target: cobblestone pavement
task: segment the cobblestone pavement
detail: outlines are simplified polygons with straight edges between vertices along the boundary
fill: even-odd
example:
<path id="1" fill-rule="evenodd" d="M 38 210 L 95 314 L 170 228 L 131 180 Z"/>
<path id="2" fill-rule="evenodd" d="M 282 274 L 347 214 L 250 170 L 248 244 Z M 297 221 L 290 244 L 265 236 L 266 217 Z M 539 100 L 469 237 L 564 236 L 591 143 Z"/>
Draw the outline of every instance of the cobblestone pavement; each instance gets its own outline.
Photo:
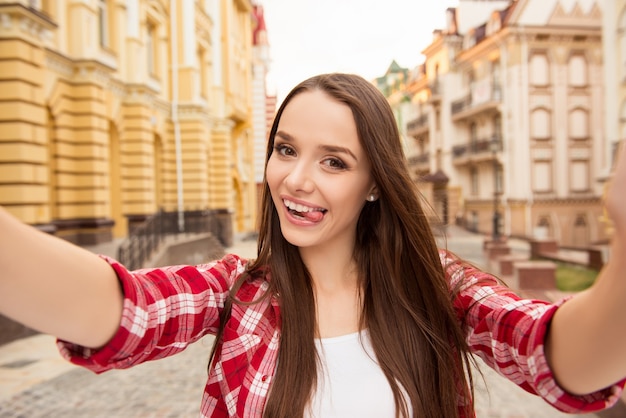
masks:
<path id="1" fill-rule="evenodd" d="M 169 358 L 143 364 L 127 370 L 112 371 L 97 375 L 67 363 L 57 353 L 53 338 L 47 335 L 37 335 L 0 346 L 0 417 L 5 418 L 86 418 L 125 418 L 197 417 L 207 371 L 206 367 L 213 337 L 208 337 L 192 345 L 184 352 Z M 538 418 L 583 417 L 583 415 L 565 415 L 551 408 L 542 400 L 525 392 L 501 377 L 487 367 L 482 367 L 485 382 L 476 374 L 476 394 L 477 414 L 478 418 Z M 482 242 L 480 237 L 462 231 L 452 230 L 449 234 L 447 245 L 450 249 L 467 258 L 480 266 L 485 264 L 482 258 Z M 246 257 L 254 256 L 256 247 L 253 241 L 239 241 L 230 251 Z M 586 418 L 600 417 L 600 415 L 586 414 Z"/>

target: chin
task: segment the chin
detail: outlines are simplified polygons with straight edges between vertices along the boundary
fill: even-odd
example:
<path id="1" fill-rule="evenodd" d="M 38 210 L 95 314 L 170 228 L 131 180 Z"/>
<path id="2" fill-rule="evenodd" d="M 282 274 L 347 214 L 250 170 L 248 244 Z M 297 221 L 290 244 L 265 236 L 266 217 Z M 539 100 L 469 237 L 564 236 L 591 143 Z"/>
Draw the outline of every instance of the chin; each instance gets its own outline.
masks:
<path id="1" fill-rule="evenodd" d="M 283 234 L 283 238 L 290 244 L 294 246 L 299 248 L 308 247 L 312 245 L 312 243 L 308 240 L 302 238 L 304 237 L 293 236 L 297 234 Z"/>
<path id="2" fill-rule="evenodd" d="M 284 239 L 290 244 L 299 248 L 309 247 L 317 245 L 317 240 L 312 237 L 308 237 L 307 234 L 300 231 L 286 231 L 281 229 L 281 233 Z"/>

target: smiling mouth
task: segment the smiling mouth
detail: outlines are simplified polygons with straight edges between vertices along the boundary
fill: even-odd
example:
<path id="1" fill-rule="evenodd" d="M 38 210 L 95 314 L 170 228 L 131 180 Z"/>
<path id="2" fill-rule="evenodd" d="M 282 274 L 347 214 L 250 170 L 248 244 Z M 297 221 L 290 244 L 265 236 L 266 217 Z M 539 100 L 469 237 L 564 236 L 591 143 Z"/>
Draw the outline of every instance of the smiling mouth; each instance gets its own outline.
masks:
<path id="1" fill-rule="evenodd" d="M 315 222 L 320 221 L 323 217 L 327 210 L 322 208 L 316 208 L 310 207 L 303 205 L 284 199 L 283 202 L 288 209 L 289 213 L 296 217 L 310 221 Z"/>

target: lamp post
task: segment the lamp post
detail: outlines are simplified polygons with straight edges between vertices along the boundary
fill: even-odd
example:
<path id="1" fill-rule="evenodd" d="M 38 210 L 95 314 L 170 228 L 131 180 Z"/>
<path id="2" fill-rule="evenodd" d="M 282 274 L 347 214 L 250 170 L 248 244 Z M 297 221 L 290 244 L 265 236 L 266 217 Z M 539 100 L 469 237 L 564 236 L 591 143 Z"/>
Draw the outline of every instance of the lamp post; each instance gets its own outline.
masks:
<path id="1" fill-rule="evenodd" d="M 497 153 L 500 148 L 500 143 L 497 137 L 494 137 L 491 142 L 490 145 L 493 156 L 493 176 L 494 181 L 493 204 L 493 221 L 492 236 L 493 242 L 498 242 L 500 239 L 500 233 L 499 228 L 500 224 L 499 201 L 498 178 L 498 170 L 499 166 L 497 158 Z"/>

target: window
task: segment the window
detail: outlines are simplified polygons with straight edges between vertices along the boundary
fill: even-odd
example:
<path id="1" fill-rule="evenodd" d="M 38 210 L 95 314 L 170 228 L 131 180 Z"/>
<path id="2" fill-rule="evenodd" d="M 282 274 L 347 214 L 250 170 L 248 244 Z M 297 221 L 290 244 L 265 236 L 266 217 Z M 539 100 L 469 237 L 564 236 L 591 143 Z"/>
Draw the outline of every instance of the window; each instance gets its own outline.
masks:
<path id="1" fill-rule="evenodd" d="M 585 139 L 589 137 L 588 116 L 587 112 L 582 109 L 576 109 L 569 113 L 569 134 L 570 138 L 577 139 Z"/>
<path id="2" fill-rule="evenodd" d="M 106 48 L 110 47 L 109 30 L 109 11 L 108 7 L 107 0 L 98 0 L 98 13 L 99 35 L 99 39 L 101 47 Z"/>
<path id="3" fill-rule="evenodd" d="M 549 111 L 543 108 L 539 108 L 532 111 L 531 118 L 531 137 L 534 139 L 549 139 L 551 136 L 551 116 Z"/>
<path id="4" fill-rule="evenodd" d="M 147 28 L 146 39 L 146 43 L 147 67 L 149 75 L 154 75 L 157 73 L 156 68 L 156 55 L 155 51 L 156 45 L 155 39 L 156 29 L 155 25 L 148 21 Z"/>
<path id="5" fill-rule="evenodd" d="M 576 215 L 573 226 L 572 241 L 573 246 L 582 247 L 588 246 L 589 244 L 590 233 L 586 214 L 581 213 Z"/>
<path id="6" fill-rule="evenodd" d="M 471 87 L 473 83 L 475 80 L 474 70 L 472 69 L 471 69 L 466 72 L 463 79 L 467 87 Z"/>
<path id="7" fill-rule="evenodd" d="M 534 237 L 537 239 L 545 239 L 553 236 L 552 229 L 553 229 L 550 220 L 548 216 L 540 217 L 534 230 Z"/>
<path id="8" fill-rule="evenodd" d="M 470 212 L 470 216 L 468 228 L 472 231 L 478 231 L 479 221 L 479 216 L 478 212 L 474 211 Z"/>
<path id="9" fill-rule="evenodd" d="M 475 122 L 472 122 L 470 125 L 470 142 L 474 143 L 478 141 L 478 133 L 477 126 Z"/>
<path id="10" fill-rule="evenodd" d="M 493 118 L 493 125 L 494 139 L 497 140 L 502 140 L 502 121 L 501 116 L 502 115 L 498 114 Z"/>
<path id="11" fill-rule="evenodd" d="M 207 76 L 207 66 L 205 60 L 206 55 L 205 51 L 200 47 L 197 52 L 198 67 L 199 75 L 199 86 L 200 96 L 205 99 L 207 98 L 208 89 Z"/>
<path id="12" fill-rule="evenodd" d="M 543 193 L 552 191 L 552 167 L 550 161 L 535 161 L 533 169 L 533 190 L 536 192 Z"/>
<path id="13" fill-rule="evenodd" d="M 500 83 L 501 74 L 500 67 L 500 62 L 498 61 L 492 61 L 490 65 L 491 67 L 491 73 L 493 85 L 499 87 Z"/>
<path id="14" fill-rule="evenodd" d="M 587 63 L 584 57 L 580 54 L 576 54 L 571 56 L 569 60 L 568 67 L 568 81 L 570 86 L 577 87 L 583 87 L 587 85 Z"/>
<path id="15" fill-rule="evenodd" d="M 534 53 L 530 59 L 530 81 L 532 85 L 537 86 L 548 86 L 550 78 L 549 75 L 549 62 L 547 57 L 545 53 Z"/>
<path id="16" fill-rule="evenodd" d="M 500 194 L 504 193 L 503 192 L 503 173 L 502 166 L 500 165 L 496 165 L 495 167 L 494 165 L 495 175 L 495 193 Z"/>
<path id="17" fill-rule="evenodd" d="M 478 171 L 476 167 L 471 167 L 470 170 L 470 176 L 471 186 L 470 184 L 471 190 L 471 194 L 475 196 L 479 194 L 479 184 Z"/>
<path id="18" fill-rule="evenodd" d="M 576 192 L 584 192 L 589 191 L 589 165 L 587 161 L 571 161 L 570 164 L 571 175 L 570 180 L 570 185 L 571 191 Z"/>

